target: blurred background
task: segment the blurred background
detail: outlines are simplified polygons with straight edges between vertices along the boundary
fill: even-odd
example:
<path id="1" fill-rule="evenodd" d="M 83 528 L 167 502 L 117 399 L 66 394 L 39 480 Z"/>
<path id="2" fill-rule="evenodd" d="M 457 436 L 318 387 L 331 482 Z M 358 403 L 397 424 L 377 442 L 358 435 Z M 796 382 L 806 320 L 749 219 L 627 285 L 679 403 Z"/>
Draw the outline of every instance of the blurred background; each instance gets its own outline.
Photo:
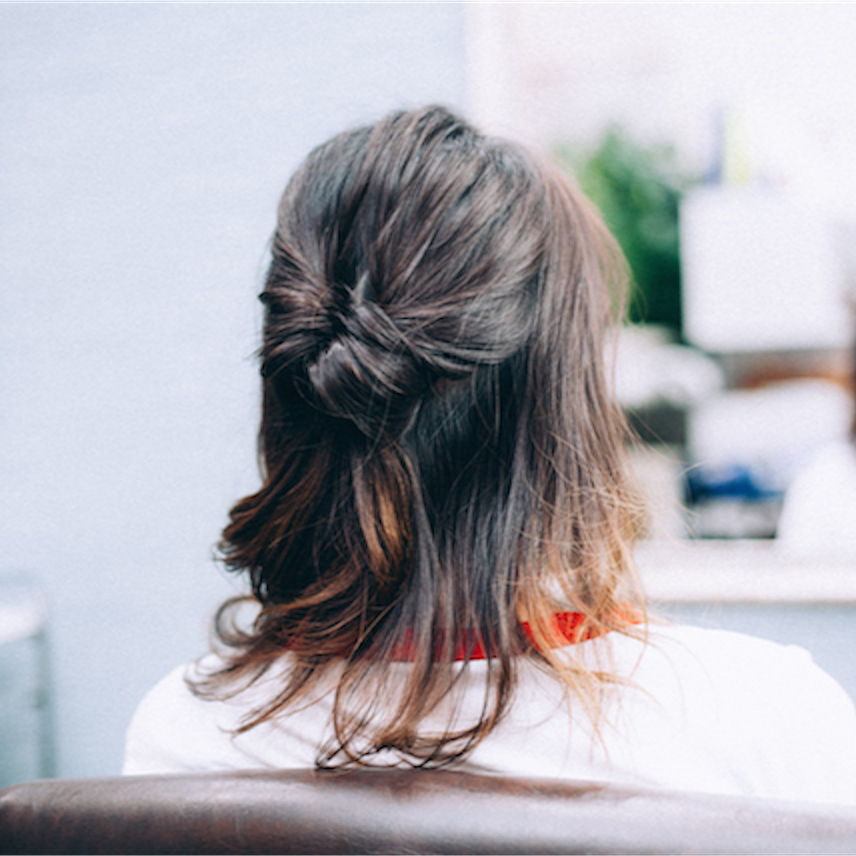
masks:
<path id="1" fill-rule="evenodd" d="M 346 126 L 375 119 L 390 109 L 441 101 L 485 128 L 527 142 L 567 167 L 601 209 L 628 257 L 633 281 L 629 325 L 617 345 L 615 390 L 640 437 L 632 459 L 652 511 L 638 560 L 657 606 L 669 614 L 801 643 L 856 696 L 856 666 L 848 655 L 856 625 L 856 468 L 851 440 L 856 247 L 856 117 L 851 92 L 856 73 L 856 6 L 820 4 L 48 4 L 0 4 L 0 495 L 0 784 L 43 775 L 86 776 L 118 772 L 126 724 L 142 694 L 168 670 L 204 651 L 213 607 L 240 588 L 215 563 L 214 546 L 233 500 L 255 489 L 257 295 L 278 197 L 289 174 L 311 147 Z"/>

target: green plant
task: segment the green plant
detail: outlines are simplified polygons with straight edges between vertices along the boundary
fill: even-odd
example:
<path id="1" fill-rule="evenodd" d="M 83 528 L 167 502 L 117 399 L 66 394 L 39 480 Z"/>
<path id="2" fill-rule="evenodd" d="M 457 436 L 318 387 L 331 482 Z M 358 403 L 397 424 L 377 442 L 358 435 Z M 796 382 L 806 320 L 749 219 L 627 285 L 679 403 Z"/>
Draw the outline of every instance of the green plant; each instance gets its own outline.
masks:
<path id="1" fill-rule="evenodd" d="M 672 149 L 665 146 L 644 146 L 634 142 L 621 128 L 613 127 L 607 131 L 592 150 L 580 156 L 575 147 L 565 144 L 556 147 L 557 161 L 573 170 L 583 190 L 600 210 L 606 223 L 624 252 L 631 272 L 631 289 L 628 309 L 630 321 L 657 324 L 670 328 L 680 339 L 681 331 L 681 279 L 679 245 L 678 212 L 681 195 L 688 183 L 676 171 Z"/>

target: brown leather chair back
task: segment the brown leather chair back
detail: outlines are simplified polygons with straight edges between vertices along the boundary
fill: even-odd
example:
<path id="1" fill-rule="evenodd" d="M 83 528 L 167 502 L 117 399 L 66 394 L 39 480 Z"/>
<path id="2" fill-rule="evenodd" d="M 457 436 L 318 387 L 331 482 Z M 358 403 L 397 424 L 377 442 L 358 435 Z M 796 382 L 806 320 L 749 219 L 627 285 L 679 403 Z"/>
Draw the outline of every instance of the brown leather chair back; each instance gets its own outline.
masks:
<path id="1" fill-rule="evenodd" d="M 769 801 L 637 789 L 600 784 L 483 776 L 457 772 L 402 770 L 362 770 L 342 772 L 305 771 L 243 772 L 74 780 L 47 780 L 13 786 L 0 793 L 0 853 L 113 854 L 151 853 L 334 854 L 419 853 L 492 854 L 856 853 L 856 810 L 797 806 Z"/>

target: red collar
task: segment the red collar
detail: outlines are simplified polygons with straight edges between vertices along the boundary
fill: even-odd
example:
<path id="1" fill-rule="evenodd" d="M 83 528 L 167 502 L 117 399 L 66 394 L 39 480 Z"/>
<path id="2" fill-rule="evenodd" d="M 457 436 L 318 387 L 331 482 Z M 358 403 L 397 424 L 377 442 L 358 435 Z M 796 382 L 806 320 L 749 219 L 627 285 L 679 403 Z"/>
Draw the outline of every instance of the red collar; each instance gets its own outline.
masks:
<path id="1" fill-rule="evenodd" d="M 553 615 L 554 629 L 562 640 L 562 644 L 574 644 L 592 639 L 607 633 L 609 629 L 594 627 L 586 622 L 586 617 L 580 612 L 560 612 Z M 483 660 L 489 658 L 482 638 L 471 631 L 459 643 L 455 652 L 454 660 Z M 393 648 L 393 659 L 399 661 L 414 661 L 416 654 L 416 647 L 413 637 L 412 631 L 408 631 L 402 640 Z M 534 632 L 528 622 L 522 622 L 521 626 L 531 642 L 538 647 Z M 631 614 L 625 614 L 626 610 L 622 610 L 620 617 L 628 623 L 638 623 L 639 619 Z"/>

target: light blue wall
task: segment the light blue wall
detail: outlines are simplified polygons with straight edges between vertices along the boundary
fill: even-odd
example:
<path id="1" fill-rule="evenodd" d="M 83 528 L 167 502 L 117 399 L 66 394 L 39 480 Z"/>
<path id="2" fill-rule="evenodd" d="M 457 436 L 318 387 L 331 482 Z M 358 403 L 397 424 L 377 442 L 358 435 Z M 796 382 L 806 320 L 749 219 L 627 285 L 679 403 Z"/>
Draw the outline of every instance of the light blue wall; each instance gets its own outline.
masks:
<path id="1" fill-rule="evenodd" d="M 231 589 L 210 556 L 230 503 L 254 487 L 256 301 L 277 196 L 288 174 L 307 149 L 348 124 L 376 117 L 391 108 L 438 100 L 462 108 L 465 98 L 463 7 L 439 4 L 180 4 L 0 4 L 0 571 L 27 570 L 41 579 L 51 600 L 60 775 L 106 775 L 119 769 L 124 728 L 138 698 L 164 671 L 204 649 L 210 609 Z"/>

